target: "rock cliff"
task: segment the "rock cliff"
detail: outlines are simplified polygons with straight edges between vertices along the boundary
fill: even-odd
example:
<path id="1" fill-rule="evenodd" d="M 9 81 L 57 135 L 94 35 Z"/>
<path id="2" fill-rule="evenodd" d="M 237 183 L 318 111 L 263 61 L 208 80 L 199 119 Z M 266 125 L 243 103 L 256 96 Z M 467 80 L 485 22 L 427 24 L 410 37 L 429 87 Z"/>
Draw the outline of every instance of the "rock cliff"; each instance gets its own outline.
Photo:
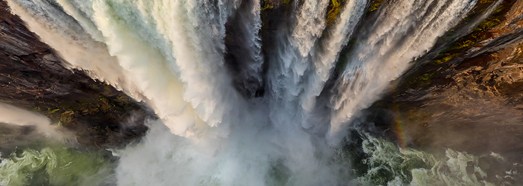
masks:
<path id="1" fill-rule="evenodd" d="M 5 1 L 0 1 L 0 102 L 6 103 L 41 113 L 51 118 L 53 122 L 73 131 L 78 135 L 78 143 L 92 147 L 103 147 L 123 145 L 131 139 L 142 136 L 147 129 L 143 124 L 144 119 L 152 115 L 146 108 L 123 93 L 101 82 L 95 81 L 88 77 L 85 72 L 64 68 L 62 59 L 50 47 L 39 41 L 38 37 L 27 29 L 22 21 L 16 16 L 12 15 Z"/>

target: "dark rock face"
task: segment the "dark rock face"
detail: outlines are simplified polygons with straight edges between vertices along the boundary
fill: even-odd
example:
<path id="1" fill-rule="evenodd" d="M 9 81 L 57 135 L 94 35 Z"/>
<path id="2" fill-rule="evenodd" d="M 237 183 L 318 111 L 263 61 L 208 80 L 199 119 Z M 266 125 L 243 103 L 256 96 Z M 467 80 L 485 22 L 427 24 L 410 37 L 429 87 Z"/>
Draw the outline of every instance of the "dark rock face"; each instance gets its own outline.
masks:
<path id="1" fill-rule="evenodd" d="M 147 109 L 123 93 L 104 83 L 92 80 L 83 71 L 71 70 L 63 67 L 62 59 L 54 53 L 50 47 L 43 43 L 31 32 L 25 27 L 23 21 L 16 16 L 12 15 L 5 1 L 0 1 L 0 101 L 17 106 L 39 112 L 77 133 L 79 143 L 85 145 L 93 147 L 103 147 L 123 145 L 132 139 L 142 136 L 147 129 L 143 124 L 144 119 L 152 115 Z"/>

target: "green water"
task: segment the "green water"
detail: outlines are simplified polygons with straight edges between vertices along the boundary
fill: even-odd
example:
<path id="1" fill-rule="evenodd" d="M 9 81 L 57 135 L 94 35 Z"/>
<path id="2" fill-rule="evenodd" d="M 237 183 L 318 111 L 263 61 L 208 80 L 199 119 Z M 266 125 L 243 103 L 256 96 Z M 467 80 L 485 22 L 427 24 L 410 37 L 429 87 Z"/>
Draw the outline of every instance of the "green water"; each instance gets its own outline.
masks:
<path id="1" fill-rule="evenodd" d="M 65 186 L 76 185 L 74 186 L 101 185 L 107 179 L 110 174 L 109 162 L 100 155 L 96 153 L 78 151 L 62 147 L 47 147 L 40 150 L 27 149 L 19 153 L 14 153 L 7 157 L 1 159 L 0 168 L 0 185 L 5 186 L 42 185 Z"/>
<path id="2" fill-rule="evenodd" d="M 363 140 L 360 145 L 363 158 L 357 158 L 345 154 L 340 162 L 347 161 L 357 161 L 360 165 L 354 165 L 354 169 L 361 169 L 358 173 L 348 176 L 347 183 L 351 185 L 457 185 L 465 186 L 489 185 L 513 185 L 510 181 L 514 172 L 508 171 L 498 175 L 490 175 L 489 168 L 497 163 L 505 161 L 503 157 L 494 153 L 482 156 L 477 156 L 448 149 L 441 154 L 428 152 L 407 148 L 399 148 L 395 143 L 382 139 L 363 134 Z M 73 185 L 83 186 L 115 184 L 113 164 L 109 158 L 98 153 L 75 150 L 70 148 L 53 146 L 37 150 L 31 149 L 26 149 L 0 159 L 0 185 L 8 186 L 42 185 L 65 186 Z M 268 185 L 286 185 L 289 175 L 284 173 L 285 167 L 276 166 L 273 173 L 267 176 L 274 177 L 269 180 Z M 491 165 L 482 163 L 482 159 L 490 159 Z M 202 185 L 217 185 L 211 182 Z"/>
<path id="3" fill-rule="evenodd" d="M 513 172 L 509 170 L 505 171 L 498 175 L 488 175 L 488 169 L 500 164 L 505 160 L 500 155 L 493 153 L 481 156 L 477 156 L 449 149 L 440 154 L 436 153 L 430 153 L 408 148 L 400 148 L 395 144 L 391 142 L 364 134 L 365 138 L 361 146 L 366 157 L 361 160 L 361 164 L 365 170 L 359 176 L 356 180 L 357 185 L 433 185 L 437 186 L 452 185 L 468 186 L 511 185 L 514 178 Z M 488 159 L 491 164 L 483 163 Z"/>

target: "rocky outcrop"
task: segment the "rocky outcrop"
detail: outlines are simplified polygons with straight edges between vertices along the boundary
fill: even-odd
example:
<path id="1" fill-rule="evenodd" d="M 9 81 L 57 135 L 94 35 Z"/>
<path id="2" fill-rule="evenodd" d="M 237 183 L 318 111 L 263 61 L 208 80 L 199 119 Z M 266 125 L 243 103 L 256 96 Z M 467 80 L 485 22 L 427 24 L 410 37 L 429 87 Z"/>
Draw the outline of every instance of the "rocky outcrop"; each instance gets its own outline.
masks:
<path id="1" fill-rule="evenodd" d="M 451 148 L 478 154 L 487 154 L 492 151 L 500 153 L 513 160 L 523 162 L 520 156 L 523 149 L 523 77 L 523 1 L 502 1 L 500 5 L 494 9 L 493 14 L 482 22 L 470 33 L 452 42 L 444 50 L 433 51 L 423 58 L 419 59 L 416 66 L 399 81 L 397 88 L 393 91 L 380 102 L 376 103 L 371 110 L 381 110 L 381 116 L 373 115 L 377 118 L 386 118 L 381 124 L 402 145 L 432 150 L 437 149 Z M 482 1 L 482 3 L 495 3 L 494 1 Z M 484 9 L 489 6 L 485 4 Z"/>
<path id="2" fill-rule="evenodd" d="M 394 110 L 396 117 L 394 124 L 402 128 L 400 132 L 404 132 L 407 142 L 414 146 L 444 148 L 448 147 L 476 153 L 487 153 L 491 151 L 518 156 L 523 150 L 521 143 L 523 139 L 523 57 L 522 53 L 523 43 L 510 45 L 499 51 L 475 57 L 464 61 L 459 65 L 449 69 L 444 78 L 437 75 L 431 78 L 445 79 L 446 81 L 437 80 L 425 89 L 407 89 L 395 95 L 391 105 L 395 106 Z M 439 84 L 436 82 L 449 82 L 446 84 Z"/>
<path id="3" fill-rule="evenodd" d="M 78 143 L 92 147 L 112 147 L 122 145 L 144 134 L 147 128 L 143 125 L 145 118 L 152 115 L 141 105 L 123 93 L 104 83 L 92 80 L 84 72 L 65 68 L 62 59 L 47 45 L 39 41 L 36 35 L 29 31 L 18 17 L 11 14 L 5 1 L 0 1 L 0 101 L 44 114 L 57 123 L 73 131 L 78 135 Z"/>

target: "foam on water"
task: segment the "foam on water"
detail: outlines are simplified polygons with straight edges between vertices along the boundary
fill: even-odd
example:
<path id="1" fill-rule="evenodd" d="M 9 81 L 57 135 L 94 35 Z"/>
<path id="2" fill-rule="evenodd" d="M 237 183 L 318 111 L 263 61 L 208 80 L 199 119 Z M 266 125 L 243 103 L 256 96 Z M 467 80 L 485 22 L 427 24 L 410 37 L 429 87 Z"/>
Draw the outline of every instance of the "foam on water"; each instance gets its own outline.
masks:
<path id="1" fill-rule="evenodd" d="M 444 154 L 431 154 L 427 152 L 406 148 L 400 148 L 396 145 L 383 139 L 376 138 L 367 134 L 363 134 L 364 138 L 362 145 L 366 158 L 361 161 L 368 169 L 356 179 L 356 183 L 364 185 L 389 185 L 393 186 L 400 185 L 488 185 L 502 185 L 509 184 L 508 180 L 512 178 L 510 167 L 502 175 L 492 176 L 488 177 L 486 170 L 492 168 L 505 161 L 505 159 L 497 154 L 493 153 L 488 155 L 476 156 L 463 152 L 455 151 L 451 149 L 446 149 Z M 489 164 L 485 163 L 480 163 L 481 159 L 490 159 L 493 163 Z"/>

